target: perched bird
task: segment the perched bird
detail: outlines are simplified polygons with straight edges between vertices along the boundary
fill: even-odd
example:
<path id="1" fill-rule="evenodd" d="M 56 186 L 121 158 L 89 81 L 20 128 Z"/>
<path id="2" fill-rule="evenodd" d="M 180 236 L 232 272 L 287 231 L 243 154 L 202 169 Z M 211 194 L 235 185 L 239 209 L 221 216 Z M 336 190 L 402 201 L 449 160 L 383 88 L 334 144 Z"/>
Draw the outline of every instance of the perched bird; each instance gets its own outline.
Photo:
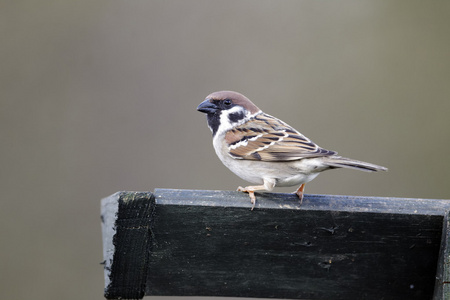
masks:
<path id="1" fill-rule="evenodd" d="M 248 192 L 252 205 L 252 211 L 255 206 L 256 200 L 254 192 L 261 190 L 272 191 L 275 186 L 283 187 L 296 185 L 300 185 L 296 193 L 302 203 L 305 184 L 318 176 L 320 172 L 330 169 L 341 168 L 348 168 L 371 172 L 376 171 L 387 171 L 387 168 L 373 164 L 342 157 L 337 155 L 337 152 L 323 149 L 292 127 L 280 120 L 263 112 L 252 102 L 242 94 L 231 91 L 219 91 L 211 94 L 197 107 L 198 111 L 206 113 L 208 125 L 212 132 L 213 138 L 213 145 L 217 155 L 224 165 L 241 178 L 255 185 L 243 187 L 238 187 L 237 191 Z"/>

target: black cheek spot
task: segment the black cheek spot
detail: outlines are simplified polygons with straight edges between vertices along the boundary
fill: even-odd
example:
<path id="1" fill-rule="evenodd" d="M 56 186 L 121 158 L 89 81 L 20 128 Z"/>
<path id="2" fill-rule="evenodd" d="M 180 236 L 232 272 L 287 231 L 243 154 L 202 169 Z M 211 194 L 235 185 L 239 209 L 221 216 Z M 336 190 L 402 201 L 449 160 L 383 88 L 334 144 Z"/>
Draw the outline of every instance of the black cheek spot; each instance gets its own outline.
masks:
<path id="1" fill-rule="evenodd" d="M 229 114 L 228 118 L 229 118 L 230 123 L 235 123 L 243 119 L 244 119 L 245 115 L 243 112 L 235 112 L 237 113 L 233 113 Z"/>

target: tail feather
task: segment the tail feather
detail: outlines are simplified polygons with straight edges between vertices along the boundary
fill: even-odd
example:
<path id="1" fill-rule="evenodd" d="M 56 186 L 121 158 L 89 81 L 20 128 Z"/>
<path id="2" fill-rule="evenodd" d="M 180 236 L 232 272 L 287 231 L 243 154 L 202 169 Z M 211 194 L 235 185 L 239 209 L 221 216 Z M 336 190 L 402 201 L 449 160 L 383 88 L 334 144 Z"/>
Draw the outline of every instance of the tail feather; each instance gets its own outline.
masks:
<path id="1" fill-rule="evenodd" d="M 325 161 L 326 165 L 327 165 L 332 168 L 348 168 L 353 169 L 370 172 L 382 171 L 386 171 L 389 170 L 385 167 L 361 161 L 351 159 L 338 156 L 330 156 L 332 157 L 328 157 Z"/>

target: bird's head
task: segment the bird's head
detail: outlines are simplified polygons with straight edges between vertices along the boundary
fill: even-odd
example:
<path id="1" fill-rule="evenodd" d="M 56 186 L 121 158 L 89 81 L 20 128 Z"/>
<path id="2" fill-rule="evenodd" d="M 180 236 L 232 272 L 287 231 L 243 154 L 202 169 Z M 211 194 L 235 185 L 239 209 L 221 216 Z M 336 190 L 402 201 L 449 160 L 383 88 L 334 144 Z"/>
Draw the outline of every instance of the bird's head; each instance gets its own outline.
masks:
<path id="1" fill-rule="evenodd" d="M 249 120 L 252 115 L 258 114 L 261 110 L 245 96 L 239 93 L 232 91 L 220 91 L 209 94 L 206 98 L 197 108 L 197 110 L 207 114 L 208 125 L 215 137 L 217 132 L 223 133 L 237 125 L 242 124 Z"/>

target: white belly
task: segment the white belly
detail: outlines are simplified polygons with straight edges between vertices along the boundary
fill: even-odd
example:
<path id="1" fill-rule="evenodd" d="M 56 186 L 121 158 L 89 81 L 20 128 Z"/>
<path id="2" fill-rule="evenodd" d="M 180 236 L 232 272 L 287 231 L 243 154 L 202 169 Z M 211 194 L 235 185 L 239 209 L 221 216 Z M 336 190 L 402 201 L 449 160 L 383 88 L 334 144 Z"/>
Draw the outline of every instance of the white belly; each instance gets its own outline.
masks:
<path id="1" fill-rule="evenodd" d="M 224 144 L 214 143 L 214 147 L 219 158 L 225 166 L 229 168 L 234 173 L 241 178 L 253 184 L 263 185 L 264 179 L 269 180 L 275 180 L 275 186 L 284 187 L 298 185 L 309 182 L 319 175 L 322 165 L 319 159 L 313 159 L 299 160 L 286 163 L 287 162 L 268 162 L 252 160 L 241 160 L 232 158 L 223 147 Z"/>

